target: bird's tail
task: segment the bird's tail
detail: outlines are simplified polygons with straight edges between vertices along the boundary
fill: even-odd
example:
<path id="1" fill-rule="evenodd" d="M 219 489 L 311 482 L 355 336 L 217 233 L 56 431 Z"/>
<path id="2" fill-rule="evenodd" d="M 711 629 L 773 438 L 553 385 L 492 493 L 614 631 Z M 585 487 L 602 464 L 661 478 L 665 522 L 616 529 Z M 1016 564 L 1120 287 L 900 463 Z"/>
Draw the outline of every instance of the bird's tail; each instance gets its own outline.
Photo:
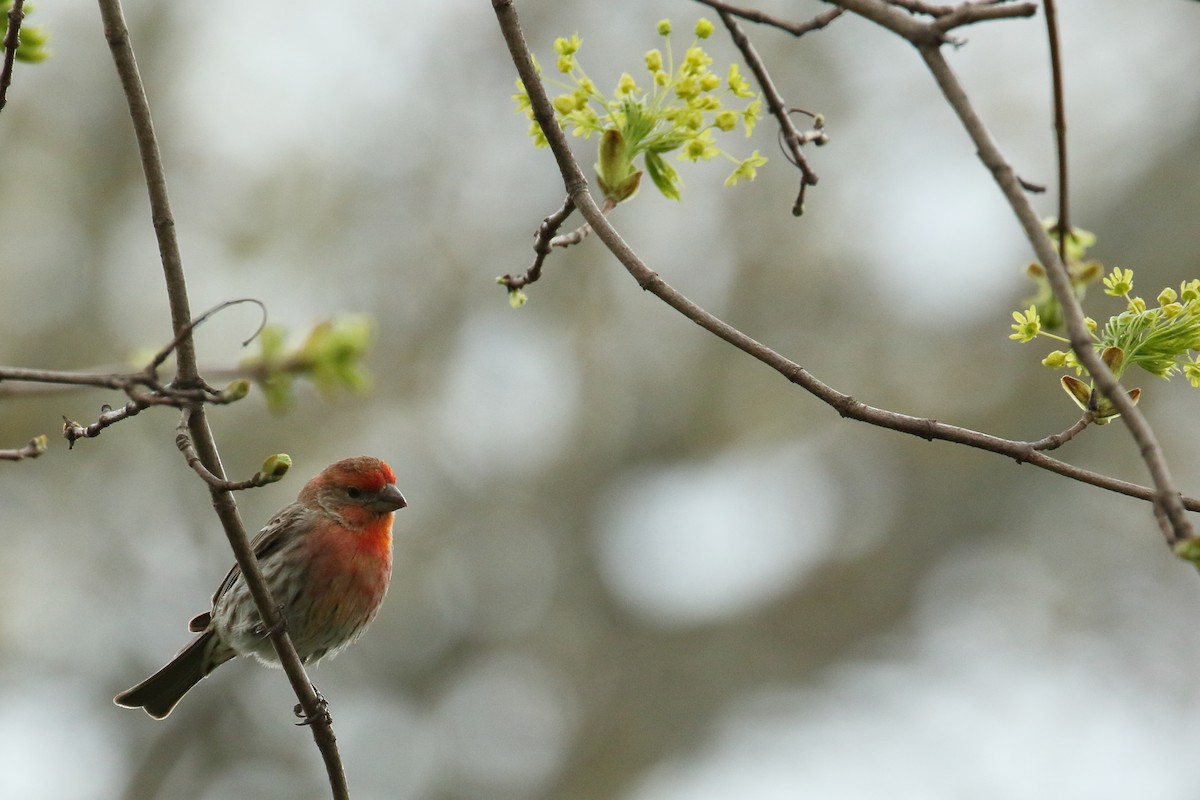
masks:
<path id="1" fill-rule="evenodd" d="M 218 666 L 236 655 L 233 651 L 213 645 L 214 632 L 208 629 L 187 645 L 167 664 L 155 673 L 137 685 L 117 695 L 113 700 L 117 705 L 128 708 L 142 708 L 151 716 L 157 719 L 165 718 L 189 690 Z"/>

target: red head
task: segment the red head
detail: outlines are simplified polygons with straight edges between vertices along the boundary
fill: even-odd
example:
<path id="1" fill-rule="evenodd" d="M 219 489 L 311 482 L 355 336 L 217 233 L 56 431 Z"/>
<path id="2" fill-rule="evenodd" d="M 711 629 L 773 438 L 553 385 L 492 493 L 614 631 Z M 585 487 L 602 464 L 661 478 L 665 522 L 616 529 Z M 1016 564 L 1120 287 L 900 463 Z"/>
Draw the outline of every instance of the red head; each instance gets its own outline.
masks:
<path id="1" fill-rule="evenodd" d="M 364 514 L 384 515 L 408 505 L 395 484 L 395 474 L 385 462 L 371 456 L 359 456 L 341 460 L 330 465 L 306 484 L 299 494 L 299 501 L 307 505 L 314 505 L 341 516 L 359 517 Z"/>

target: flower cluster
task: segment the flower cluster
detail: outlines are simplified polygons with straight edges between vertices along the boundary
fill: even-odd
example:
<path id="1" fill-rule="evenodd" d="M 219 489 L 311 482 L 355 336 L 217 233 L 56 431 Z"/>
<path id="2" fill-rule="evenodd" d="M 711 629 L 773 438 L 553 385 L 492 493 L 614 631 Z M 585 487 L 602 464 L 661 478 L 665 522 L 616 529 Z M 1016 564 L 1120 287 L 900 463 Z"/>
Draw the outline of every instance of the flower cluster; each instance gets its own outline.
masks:
<path id="1" fill-rule="evenodd" d="M 668 19 L 658 22 L 658 31 L 664 40 L 662 49 L 653 49 L 644 54 L 645 88 L 628 72 L 621 74 L 610 97 L 602 93 L 581 67 L 576 56 L 582 43 L 578 35 L 555 40 L 556 68 L 571 81 L 546 80 L 565 91 L 552 99 L 558 123 L 584 139 L 599 134 L 597 173 L 598 183 L 611 205 L 630 199 L 638 190 L 643 172 L 634 162 L 641 155 L 645 170 L 664 197 L 679 199 L 682 182 L 676 170 L 662 156 L 679 150 L 678 159 L 694 162 L 724 156 L 736 165 L 725 185 L 754 179 L 758 168 L 768 161 L 756 150 L 746 159 L 737 159 L 718 146 L 715 135 L 742 127 L 748 137 L 762 114 L 762 102 L 733 63 L 723 77 L 709 69 L 714 60 L 698 43 L 713 33 L 713 24 L 702 17 L 694 28 L 696 38 L 676 64 L 670 41 L 671 25 Z M 520 81 L 514 99 L 531 120 L 530 133 L 537 146 L 547 146 L 545 136 L 532 114 L 528 94 Z M 739 110 L 725 106 L 731 98 L 748 101 Z"/>
<path id="2" fill-rule="evenodd" d="M 1133 271 L 1117 267 L 1102 279 L 1106 295 L 1125 299 L 1125 310 L 1111 317 L 1102 329 L 1092 318 L 1085 319 L 1096 349 L 1105 363 L 1118 379 L 1132 366 L 1137 366 L 1154 375 L 1166 379 L 1182 373 L 1193 387 L 1200 387 L 1200 280 L 1184 281 L 1177 290 L 1167 287 L 1158 294 L 1155 305 L 1150 305 L 1141 297 L 1133 295 Z M 1106 422 L 1116 415 L 1107 401 L 1093 395 L 1093 386 L 1071 376 L 1062 376 L 1062 385 L 1081 408 L 1095 412 L 1097 422 Z M 1012 339 L 1027 342 L 1041 336 L 1065 342 L 1065 338 L 1047 331 L 1036 306 L 1030 306 L 1026 311 L 1013 313 Z M 1076 376 L 1083 376 L 1086 372 L 1073 351 L 1054 350 L 1042 361 L 1045 366 L 1073 370 Z M 1140 390 L 1134 388 L 1129 395 L 1135 402 L 1140 395 Z"/>

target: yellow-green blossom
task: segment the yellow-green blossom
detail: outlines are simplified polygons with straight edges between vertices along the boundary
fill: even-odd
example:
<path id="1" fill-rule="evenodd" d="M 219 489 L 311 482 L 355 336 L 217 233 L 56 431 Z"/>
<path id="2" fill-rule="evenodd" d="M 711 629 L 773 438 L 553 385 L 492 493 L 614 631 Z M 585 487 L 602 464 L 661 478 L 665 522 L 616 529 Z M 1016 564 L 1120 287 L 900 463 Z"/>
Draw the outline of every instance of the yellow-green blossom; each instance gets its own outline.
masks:
<path id="1" fill-rule="evenodd" d="M 559 37 L 555 39 L 553 47 L 556 54 L 564 56 L 570 56 L 575 54 L 581 46 L 582 42 L 578 34 L 574 34 L 569 38 Z"/>
<path id="2" fill-rule="evenodd" d="M 1133 280 L 1133 275 L 1132 270 L 1123 270 L 1118 267 L 1113 269 L 1112 273 L 1103 279 L 1103 284 L 1106 288 L 1105 293 L 1114 296 L 1123 296 L 1128 294 L 1132 290 Z"/>
<path id="3" fill-rule="evenodd" d="M 680 155 L 680 160 L 689 160 L 694 162 L 698 160 L 709 160 L 721 152 L 713 142 L 711 130 L 706 129 L 698 135 L 689 140 L 684 146 Z"/>
<path id="4" fill-rule="evenodd" d="M 737 126 L 738 116 L 733 110 L 725 110 L 716 114 L 714 118 L 714 125 L 722 131 L 728 131 Z"/>
<path id="5" fill-rule="evenodd" d="M 736 96 L 741 98 L 753 96 L 753 92 L 749 84 L 741 74 L 739 67 L 736 63 L 732 63 L 729 68 L 727 78 L 729 88 Z"/>
<path id="6" fill-rule="evenodd" d="M 694 28 L 697 37 L 678 60 L 673 59 L 669 39 L 663 47 L 645 51 L 644 64 L 654 83 L 643 90 L 629 72 L 622 73 L 610 96 L 600 92 L 577 61 L 582 42 L 578 34 L 554 40 L 558 69 L 566 75 L 562 80 L 544 79 L 562 90 L 552 101 L 558 123 L 575 136 L 588 138 L 595 132 L 600 139 L 596 176 L 609 202 L 621 202 L 635 195 L 644 171 L 665 196 L 678 200 L 682 183 L 676 171 L 662 157 L 676 151 L 680 160 L 701 161 L 723 156 L 736 165 L 727 185 L 754 178 L 758 168 L 767 160 L 757 151 L 744 160 L 723 151 L 713 134 L 731 131 L 741 123 L 749 135 L 762 112 L 762 102 L 751 90 L 736 64 L 729 66 L 725 78 L 710 69 L 713 59 L 699 43 L 715 30 L 711 22 L 701 19 Z M 528 94 L 518 82 L 517 107 L 531 119 L 530 134 L 538 146 L 546 146 L 544 131 L 534 122 Z M 657 26 L 660 36 L 669 37 L 671 22 L 663 19 Z"/>
<path id="7" fill-rule="evenodd" d="M 757 122 L 762 115 L 762 103 L 760 99 L 756 99 L 747 106 L 742 115 L 746 138 L 750 137 Z"/>
<path id="8" fill-rule="evenodd" d="M 567 115 L 577 109 L 575 95 L 573 94 L 564 94 L 555 98 L 552 103 L 556 111 L 561 115 Z"/>
<path id="9" fill-rule="evenodd" d="M 640 92 L 633 77 L 628 73 L 622 73 L 614 93 L 617 98 L 622 98 L 632 92 Z"/>
<path id="10" fill-rule="evenodd" d="M 682 68 L 686 74 L 699 74 L 708 67 L 713 61 L 712 57 L 707 54 L 699 45 L 695 45 L 687 49 L 685 55 L 684 64 Z"/>
<path id="11" fill-rule="evenodd" d="M 1040 323 L 1036 307 L 1030 306 L 1026 312 L 1013 312 L 1013 317 L 1016 322 L 1011 327 L 1015 332 L 1008 338 L 1027 343 L 1037 336 L 1040 331 Z"/>
<path id="12" fill-rule="evenodd" d="M 731 186 L 736 185 L 739 181 L 744 180 L 752 181 L 756 176 L 758 168 L 767 162 L 766 158 L 761 156 L 758 150 L 755 150 L 750 157 L 740 162 L 736 168 L 726 180 L 724 185 Z"/>
<path id="13" fill-rule="evenodd" d="M 1157 296 L 1158 305 L 1150 308 L 1143 298 L 1131 295 L 1134 275 L 1131 269 L 1114 268 L 1103 280 L 1106 294 L 1125 299 L 1125 308 L 1100 327 L 1090 316 L 1085 320 L 1095 351 L 1119 380 L 1134 365 L 1153 375 L 1166 379 L 1181 372 L 1193 386 L 1200 387 L 1200 281 L 1184 281 L 1179 292 L 1165 287 Z M 1097 422 L 1107 421 L 1117 415 L 1104 398 L 1096 400 L 1094 385 L 1067 376 L 1062 379 L 1063 387 L 1077 404 L 1095 413 Z M 1024 312 L 1015 312 L 1012 338 L 1025 342 L 1039 336 L 1063 339 L 1045 331 L 1036 304 Z M 1045 366 L 1074 370 L 1077 376 L 1086 377 L 1086 371 L 1074 351 L 1054 350 L 1042 360 Z M 1133 400 L 1140 396 L 1140 389 L 1135 388 L 1128 393 Z"/>
<path id="14" fill-rule="evenodd" d="M 1055 350 L 1050 353 L 1043 359 L 1042 364 L 1052 368 L 1060 368 L 1065 365 L 1069 354 L 1063 351 Z"/>

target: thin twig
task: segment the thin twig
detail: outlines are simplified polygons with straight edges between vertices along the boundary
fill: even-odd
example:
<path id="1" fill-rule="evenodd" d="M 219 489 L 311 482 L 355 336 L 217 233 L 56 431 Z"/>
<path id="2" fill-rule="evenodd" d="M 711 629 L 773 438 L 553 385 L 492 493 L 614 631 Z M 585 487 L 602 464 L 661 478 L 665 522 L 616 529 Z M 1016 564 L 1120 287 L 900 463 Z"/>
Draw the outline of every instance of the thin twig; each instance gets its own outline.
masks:
<path id="1" fill-rule="evenodd" d="M 792 161 L 801 170 L 801 180 L 798 194 L 793 206 L 793 213 L 797 216 L 803 213 L 804 198 L 807 186 L 818 184 L 818 177 L 805 158 L 802 150 L 803 138 L 791 120 L 789 110 L 757 52 L 730 12 L 719 9 L 719 15 L 757 80 L 767 102 L 769 110 L 778 122 Z"/>
<path id="2" fill-rule="evenodd" d="M 590 226 L 585 223 L 569 233 L 555 236 L 549 241 L 549 247 L 566 248 L 581 243 L 591 232 Z M 610 198 L 606 198 L 601 208 L 601 212 L 606 215 L 616 208 L 618 203 Z"/>
<path id="3" fill-rule="evenodd" d="M 956 28 L 980 22 L 1006 19 L 1032 17 L 1036 14 L 1037 8 L 1036 4 L 1030 2 L 1007 5 L 992 5 L 970 2 L 954 7 L 949 13 L 939 17 L 932 23 L 932 28 L 944 33 Z"/>
<path id="4" fill-rule="evenodd" d="M 1069 441 L 1086 428 L 1094 421 L 1095 417 L 1094 413 L 1089 411 L 1084 413 L 1080 420 L 1063 432 L 1051 435 L 1029 444 L 1033 450 L 1045 451 L 1057 449 Z"/>
<path id="5" fill-rule="evenodd" d="M 105 404 L 97 421 L 86 426 L 64 416 L 63 434 L 72 450 L 75 441 L 84 438 L 94 438 L 111 425 L 133 416 L 152 406 L 190 407 L 199 404 L 227 404 L 242 398 L 240 394 L 231 395 L 213 388 L 202 380 L 197 380 L 195 388 L 183 388 L 173 385 L 164 385 L 158 377 L 158 368 L 185 337 L 190 335 L 196 327 L 224 308 L 243 302 L 263 303 L 252 299 L 239 299 L 219 304 L 189 323 L 184 330 L 156 354 L 141 372 L 100 374 L 0 367 L 0 383 L 5 380 L 80 387 L 96 387 L 123 390 L 131 400 L 116 410 Z M 261 324 L 246 343 L 252 340 L 263 329 Z M 151 390 L 142 393 L 142 388 Z"/>
<path id="6" fill-rule="evenodd" d="M 189 429 L 191 411 L 185 408 L 176 429 L 176 445 L 183 455 L 188 465 L 211 487 L 230 492 L 258 488 L 278 481 L 278 477 L 260 471 L 250 478 L 242 481 L 232 481 L 216 476 L 205 467 L 192 441 Z"/>
<path id="7" fill-rule="evenodd" d="M 191 321 L 186 283 L 167 191 L 165 174 L 148 103 L 119 0 L 99 0 L 104 30 L 128 104 L 149 195 L 153 223 L 160 251 L 175 336 L 184 335 L 178 343 L 176 385 L 186 389 L 201 383 L 192 335 L 186 330 Z M 324 761 L 333 797 L 337 800 L 349 800 L 349 791 L 332 727 L 322 713 L 322 705 L 283 625 L 278 625 L 279 613 L 254 556 L 231 491 L 208 484 L 212 501 L 263 623 L 268 626 L 274 648 L 305 713 L 316 722 L 309 727 Z M 222 481 L 225 476 L 203 405 L 198 403 L 188 414 L 187 428 L 202 465 Z"/>
<path id="8" fill-rule="evenodd" d="M 165 406 L 183 409 L 191 408 L 201 404 L 225 405 L 240 399 L 241 395 L 227 396 L 222 392 L 210 389 L 179 389 L 173 386 L 164 386 L 149 392 L 140 392 L 129 386 L 127 392 L 131 399 L 116 410 L 105 404 L 97 421 L 86 426 L 63 415 L 63 434 L 72 450 L 75 441 L 85 438 L 94 438 L 110 426 L 136 415 L 148 408 L 155 406 Z"/>
<path id="9" fill-rule="evenodd" d="M 19 461 L 29 458 L 35 458 L 41 455 L 46 451 L 48 444 L 48 438 L 44 435 L 40 435 L 30 440 L 24 447 L 12 449 L 0 449 L 0 460 L 13 461 Z"/>
<path id="10" fill-rule="evenodd" d="M 536 232 L 534 245 L 535 259 L 524 275 L 516 277 L 506 273 L 496 281 L 510 290 L 517 290 L 540 279 L 544 262 L 551 250 L 551 243 L 563 223 L 575 209 L 574 204 L 568 196 L 559 210 L 544 218 Z"/>
<path id="11" fill-rule="evenodd" d="M 7 100 L 6 95 L 11 82 L 17 50 L 20 44 L 20 27 L 24 18 L 23 7 L 24 0 L 14 0 L 7 15 L 8 19 L 7 31 L 3 41 L 3 63 L 0 67 L 0 111 L 4 108 Z"/>
<path id="12" fill-rule="evenodd" d="M 0 382 L 13 381 L 54 384 L 68 386 L 89 387 L 113 389 L 123 389 L 141 377 L 141 373 L 130 374 L 114 373 L 87 373 L 0 366 Z"/>
<path id="13" fill-rule="evenodd" d="M 758 10 L 738 7 L 716 0 L 695 0 L 720 12 L 728 13 L 751 22 L 762 24 L 777 28 L 797 37 L 816 30 L 824 28 L 843 13 L 843 9 L 839 8 L 829 9 L 804 22 L 797 23 L 783 20 Z"/>
<path id="14" fill-rule="evenodd" d="M 116 410 L 108 406 L 104 407 L 97 421 L 86 426 L 63 415 L 63 435 L 68 440 L 69 449 L 73 449 L 74 442 L 83 438 L 95 438 L 104 430 L 112 425 L 131 417 L 135 416 L 150 405 L 148 402 L 144 404 L 136 400 L 131 400 Z"/>
<path id="15" fill-rule="evenodd" d="M 259 325 L 249 338 L 242 342 L 243 347 L 249 345 L 263 330 L 267 321 L 267 312 L 265 304 L 254 298 L 239 298 L 232 300 L 224 301 L 209 309 L 194 319 L 190 320 L 175 336 L 172 341 L 162 348 L 151 360 L 146 368 L 146 372 L 155 372 L 178 347 L 185 339 L 189 338 L 195 329 L 216 314 L 225 309 L 238 304 L 250 303 L 258 306 L 263 314 Z"/>
<path id="16" fill-rule="evenodd" d="M 1053 98 L 1056 152 L 1058 171 L 1058 219 L 1056 225 L 1059 236 L 1059 255 L 1062 262 L 1067 264 L 1067 251 L 1071 230 L 1069 214 L 1068 169 L 1064 89 L 1056 6 L 1055 0 L 1045 0 L 1044 5 L 1050 55 Z"/>
<path id="17" fill-rule="evenodd" d="M 1156 489 L 1127 482 L 1062 462 L 1033 447 L 1035 443 L 1014 441 L 925 418 L 915 417 L 869 406 L 826 385 L 798 364 L 717 318 L 675 290 L 643 262 L 605 218 L 587 188 L 586 180 L 560 129 L 553 123 L 554 111 L 536 73 L 511 0 L 492 0 L 498 23 L 520 77 L 528 88 L 532 109 L 543 128 L 567 190 L 582 215 L 593 227 L 597 235 L 643 289 L 652 293 L 693 322 L 783 375 L 835 409 L 841 416 L 931 440 L 938 439 L 1000 454 L 1093 486 L 1148 501 L 1161 503 L 1162 483 Z M 1200 500 L 1175 494 L 1176 501 L 1190 510 L 1200 511 Z M 1010 168 L 1007 173 L 1014 190 L 1022 192 Z M 916 33 L 922 40 L 929 34 Z"/>
<path id="18" fill-rule="evenodd" d="M 1018 183 L 1025 191 L 1036 194 L 1040 194 L 1046 192 L 1046 186 L 1043 184 L 1031 181 L 1018 176 L 1017 177 Z"/>

